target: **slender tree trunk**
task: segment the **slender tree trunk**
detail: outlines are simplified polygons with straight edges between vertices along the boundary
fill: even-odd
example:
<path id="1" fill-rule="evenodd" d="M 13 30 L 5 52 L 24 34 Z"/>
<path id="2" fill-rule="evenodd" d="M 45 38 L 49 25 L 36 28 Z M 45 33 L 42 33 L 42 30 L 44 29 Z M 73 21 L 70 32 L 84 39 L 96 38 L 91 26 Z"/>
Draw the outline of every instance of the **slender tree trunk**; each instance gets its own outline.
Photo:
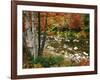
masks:
<path id="1" fill-rule="evenodd" d="M 46 12 L 45 19 L 45 28 L 43 34 L 43 38 L 41 46 L 41 53 L 43 53 L 43 51 L 45 44 L 46 38 L 46 34 L 47 22 L 47 14 Z"/>
<path id="2" fill-rule="evenodd" d="M 40 19 L 40 12 L 38 12 L 38 44 L 39 42 L 38 47 L 38 55 L 41 55 L 40 45 L 41 43 L 41 37 L 40 39 L 41 35 L 40 30 L 41 26 Z"/>
<path id="3" fill-rule="evenodd" d="M 32 55 L 34 55 L 34 61 L 38 55 L 38 36 L 36 27 L 35 22 L 35 15 L 36 15 L 33 11 L 32 14 L 32 46 L 33 44 L 32 51 Z"/>

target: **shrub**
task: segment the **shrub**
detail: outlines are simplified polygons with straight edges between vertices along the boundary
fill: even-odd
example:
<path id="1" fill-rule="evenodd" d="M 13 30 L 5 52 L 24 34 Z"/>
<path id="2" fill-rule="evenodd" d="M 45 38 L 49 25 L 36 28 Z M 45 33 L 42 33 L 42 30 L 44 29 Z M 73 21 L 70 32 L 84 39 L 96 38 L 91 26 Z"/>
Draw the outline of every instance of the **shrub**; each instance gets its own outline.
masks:
<path id="1" fill-rule="evenodd" d="M 32 66 L 33 64 L 35 68 L 38 67 L 36 68 L 41 67 L 50 67 L 57 66 L 61 66 L 61 62 L 65 61 L 64 60 L 63 56 L 38 56 L 34 61 L 34 57 L 32 60 L 32 57 L 30 63 Z"/>

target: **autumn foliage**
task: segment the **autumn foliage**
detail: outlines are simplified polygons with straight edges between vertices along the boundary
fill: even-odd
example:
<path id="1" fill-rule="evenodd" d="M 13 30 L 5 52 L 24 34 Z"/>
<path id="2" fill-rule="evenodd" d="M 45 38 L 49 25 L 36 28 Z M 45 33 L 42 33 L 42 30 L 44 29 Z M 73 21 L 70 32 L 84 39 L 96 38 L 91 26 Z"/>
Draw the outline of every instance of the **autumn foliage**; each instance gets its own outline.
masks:
<path id="1" fill-rule="evenodd" d="M 45 12 L 46 13 L 42 12 L 41 12 L 40 16 L 41 22 L 41 26 L 44 32 L 45 30 L 46 24 L 45 26 L 46 22 L 46 18 L 47 20 L 47 26 L 52 27 L 53 26 L 60 27 L 64 27 L 70 29 L 82 29 L 83 25 L 84 27 L 83 18 L 81 14 L 77 14 L 69 13 L 71 14 L 67 13 L 57 13 L 49 12 L 51 13 Z"/>
<path id="2" fill-rule="evenodd" d="M 71 13 L 53 12 L 40 12 L 28 11 L 24 11 L 23 14 L 23 34 L 24 39 L 23 40 L 24 44 L 23 45 L 23 56 L 24 54 L 23 61 L 23 68 L 33 68 L 50 67 L 58 67 L 75 66 L 88 66 L 89 64 L 89 15 L 87 14 L 75 13 Z M 32 46 L 30 46 L 26 45 L 28 44 Z"/>

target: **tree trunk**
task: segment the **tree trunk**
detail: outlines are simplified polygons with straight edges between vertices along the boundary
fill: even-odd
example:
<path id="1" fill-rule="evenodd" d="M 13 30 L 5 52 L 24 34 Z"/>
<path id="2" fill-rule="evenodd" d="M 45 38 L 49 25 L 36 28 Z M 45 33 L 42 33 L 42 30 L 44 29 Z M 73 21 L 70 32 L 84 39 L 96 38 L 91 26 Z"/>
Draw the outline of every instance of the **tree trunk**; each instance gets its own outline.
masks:
<path id="1" fill-rule="evenodd" d="M 47 22 L 47 14 L 46 12 L 45 19 L 45 31 L 44 29 L 42 40 L 43 38 L 41 46 L 41 53 L 43 53 L 43 51 L 45 44 L 46 38 L 46 34 Z"/>
<path id="2" fill-rule="evenodd" d="M 36 27 L 35 20 L 35 14 L 36 13 L 32 12 L 32 44 L 33 46 L 32 51 L 32 55 L 34 55 L 34 58 L 35 60 L 38 55 L 38 36 Z"/>
<path id="3" fill-rule="evenodd" d="M 35 20 L 35 13 L 33 12 L 25 12 L 26 16 L 25 17 L 25 34 L 26 32 L 25 39 L 27 47 L 30 52 L 33 57 L 34 55 L 34 58 L 35 60 L 38 55 L 38 36 L 36 26 L 34 22 Z"/>
<path id="4" fill-rule="evenodd" d="M 41 35 L 40 30 L 41 32 L 40 27 L 41 29 L 40 17 L 40 12 L 38 12 L 38 43 L 39 41 L 38 48 L 38 55 L 42 55 L 41 52 L 40 46 L 41 44 L 41 37 L 40 39 Z"/>

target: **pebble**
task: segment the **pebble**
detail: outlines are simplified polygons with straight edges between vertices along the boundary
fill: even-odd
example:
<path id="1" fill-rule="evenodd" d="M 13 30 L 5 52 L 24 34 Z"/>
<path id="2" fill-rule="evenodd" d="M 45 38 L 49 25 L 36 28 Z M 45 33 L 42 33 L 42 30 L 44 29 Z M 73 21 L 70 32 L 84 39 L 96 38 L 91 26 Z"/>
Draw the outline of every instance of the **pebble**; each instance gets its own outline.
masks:
<path id="1" fill-rule="evenodd" d="M 67 45 L 64 44 L 63 48 L 67 48 Z"/>
<path id="2" fill-rule="evenodd" d="M 70 50 L 72 50 L 72 48 L 67 48 Z"/>
<path id="3" fill-rule="evenodd" d="M 79 42 L 79 40 L 75 39 L 74 38 L 73 42 Z"/>
<path id="4" fill-rule="evenodd" d="M 89 55 L 85 52 L 82 53 L 87 56 Z"/>
<path id="5" fill-rule="evenodd" d="M 79 47 L 74 47 L 74 50 L 77 50 L 78 48 Z"/>

